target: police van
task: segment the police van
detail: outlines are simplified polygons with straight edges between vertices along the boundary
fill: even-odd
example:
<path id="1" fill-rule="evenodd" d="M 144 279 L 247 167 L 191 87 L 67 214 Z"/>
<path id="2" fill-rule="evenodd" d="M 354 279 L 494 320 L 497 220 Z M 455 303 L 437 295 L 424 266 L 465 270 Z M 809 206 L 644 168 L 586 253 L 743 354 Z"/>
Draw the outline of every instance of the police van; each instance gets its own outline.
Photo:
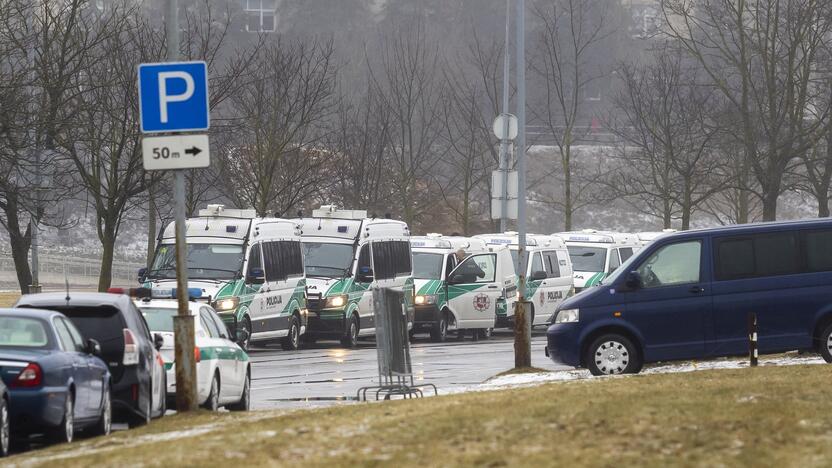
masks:
<path id="1" fill-rule="evenodd" d="M 545 235 L 529 234 L 525 237 L 528 256 L 525 274 L 527 279 L 525 296 L 531 303 L 532 326 L 549 324 L 558 306 L 571 292 L 573 284 L 572 277 L 572 266 L 566 246 L 559 237 Z M 484 241 L 490 246 L 507 246 L 512 256 L 512 263 L 516 270 L 518 251 L 518 235 L 515 231 L 501 234 L 491 234 L 475 236 Z M 498 315 L 498 327 L 513 327 L 514 317 L 514 307 L 509 307 L 504 314 Z"/>
<path id="2" fill-rule="evenodd" d="M 410 243 L 410 231 L 406 223 L 390 219 L 368 218 L 365 210 L 342 210 L 334 205 L 325 205 L 313 212 L 311 218 L 302 218 L 302 242 L 307 280 L 307 294 L 309 314 L 309 333 L 306 339 L 312 341 L 318 338 L 339 338 L 344 346 L 356 347 L 359 337 L 375 335 L 375 329 L 372 290 L 377 287 L 402 291 L 410 314 L 412 314 L 413 285 Z"/>
<path id="3" fill-rule="evenodd" d="M 656 240 L 658 238 L 664 235 L 677 232 L 677 229 L 664 229 L 661 231 L 648 231 L 635 233 L 642 248 Z"/>
<path id="4" fill-rule="evenodd" d="M 467 330 L 471 330 L 474 339 L 487 338 L 495 324 L 495 319 L 499 311 L 504 314 L 507 307 L 507 300 L 513 303 L 516 289 L 511 255 L 506 248 L 489 248 L 482 239 L 430 234 L 410 239 L 413 252 L 413 274 L 416 293 L 415 300 L 414 331 L 428 331 L 433 342 L 445 341 L 449 330 L 456 330 L 461 338 Z"/>
<path id="5" fill-rule="evenodd" d="M 282 347 L 288 350 L 297 349 L 306 327 L 305 279 L 300 238 L 301 228 L 299 222 L 275 218 L 257 218 L 254 210 L 227 209 L 222 205 L 208 205 L 207 209 L 200 210 L 198 217 L 186 220 L 186 232 L 189 288 L 198 288 L 225 322 L 236 327 L 238 342 L 247 351 L 252 342 L 280 340 Z M 150 268 L 141 270 L 138 276 L 144 287 L 159 289 L 176 287 L 175 224 L 171 223 L 160 232 L 154 259 Z"/>
<path id="6" fill-rule="evenodd" d="M 641 248 L 641 242 L 634 234 L 587 229 L 580 231 L 558 233 L 554 235 L 562 238 L 567 246 L 574 271 L 574 285 L 576 293 L 600 283 L 604 278 L 615 270 Z"/>

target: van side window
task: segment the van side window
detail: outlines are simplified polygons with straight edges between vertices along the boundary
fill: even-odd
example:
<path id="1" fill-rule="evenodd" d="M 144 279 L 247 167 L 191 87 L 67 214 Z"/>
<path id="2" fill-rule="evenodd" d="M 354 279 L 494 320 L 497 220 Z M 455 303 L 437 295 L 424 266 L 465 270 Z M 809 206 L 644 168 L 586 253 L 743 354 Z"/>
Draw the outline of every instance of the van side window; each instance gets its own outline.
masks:
<path id="1" fill-rule="evenodd" d="M 620 258 L 622 263 L 626 262 L 633 254 L 633 248 L 629 247 L 625 247 L 619 249 Z"/>
<path id="2" fill-rule="evenodd" d="M 557 278 L 561 276 L 557 255 L 556 251 L 548 251 L 544 253 L 544 263 L 546 268 L 547 274 L 550 278 Z"/>
<path id="3" fill-rule="evenodd" d="M 303 268 L 302 251 L 301 243 L 298 241 L 280 241 L 278 243 L 281 259 L 281 264 L 284 270 L 285 276 L 302 276 L 304 272 Z"/>
<path id="4" fill-rule="evenodd" d="M 262 269 L 261 248 L 261 244 L 256 244 L 251 247 L 249 254 L 247 266 L 248 271 L 250 274 L 254 268 Z"/>
<path id="5" fill-rule="evenodd" d="M 543 264 L 542 257 L 540 252 L 535 252 L 532 257 L 532 264 L 531 273 L 533 274 L 536 272 L 541 271 L 546 272 Z"/>
<path id="6" fill-rule="evenodd" d="M 730 280 L 757 277 L 773 276 L 797 273 L 800 269 L 799 261 L 800 259 L 797 235 L 791 232 L 757 234 L 740 238 L 727 238 L 717 239 L 715 252 L 716 280 Z"/>
<path id="7" fill-rule="evenodd" d="M 397 241 L 392 243 L 395 245 L 395 254 L 396 273 L 401 274 L 410 274 L 412 269 L 412 256 L 409 241 Z"/>
<path id="8" fill-rule="evenodd" d="M 366 244 L 361 247 L 359 254 L 357 265 L 356 274 L 360 273 L 362 268 L 371 268 L 370 244 Z"/>
<path id="9" fill-rule="evenodd" d="M 809 231 L 804 234 L 804 240 L 807 270 L 811 272 L 832 271 L 832 231 Z"/>
<path id="10" fill-rule="evenodd" d="M 457 263 L 455 254 L 450 254 L 446 256 L 446 259 L 445 274 L 448 275 L 452 272 Z"/>
<path id="11" fill-rule="evenodd" d="M 285 279 L 281 272 L 279 255 L 276 243 L 274 242 L 266 242 L 262 244 L 264 267 L 267 281 L 279 281 Z"/>
<path id="12" fill-rule="evenodd" d="M 481 254 L 471 256 L 461 262 L 454 272 L 454 276 L 460 276 L 461 283 L 490 283 L 495 281 L 496 267 L 496 254 Z"/>
<path id="13" fill-rule="evenodd" d="M 621 263 L 619 256 L 619 249 L 611 249 L 609 252 L 610 257 L 609 264 L 609 271 L 612 272 L 616 270 L 620 267 Z"/>
<path id="14" fill-rule="evenodd" d="M 701 241 L 687 241 L 664 246 L 647 258 L 637 269 L 642 279 L 644 288 L 649 288 L 696 283 L 700 281 Z"/>
<path id="15" fill-rule="evenodd" d="M 371 242 L 372 250 L 373 268 L 375 279 L 378 280 L 393 278 L 395 274 L 393 270 L 392 259 L 392 253 L 391 253 L 387 242 Z"/>

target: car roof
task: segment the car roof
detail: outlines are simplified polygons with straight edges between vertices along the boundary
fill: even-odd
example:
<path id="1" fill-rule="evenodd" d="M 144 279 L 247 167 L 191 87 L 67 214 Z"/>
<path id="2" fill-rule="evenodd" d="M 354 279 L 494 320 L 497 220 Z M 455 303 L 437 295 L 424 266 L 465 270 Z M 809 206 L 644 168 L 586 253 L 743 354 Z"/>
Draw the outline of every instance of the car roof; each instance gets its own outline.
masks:
<path id="1" fill-rule="evenodd" d="M 29 294 L 21 296 L 16 306 L 23 306 L 47 309 L 51 307 L 82 306 L 112 306 L 122 311 L 129 309 L 130 299 L 127 295 L 121 294 L 102 293 L 92 292 L 71 292 L 60 292 Z"/>
<path id="2" fill-rule="evenodd" d="M 832 228 L 832 219 L 824 218 L 818 219 L 809 219 L 766 222 L 743 224 L 697 229 L 672 233 L 668 233 L 667 236 L 662 236 L 662 240 L 669 239 L 674 239 L 697 236 L 719 234 L 738 235 L 749 233 L 771 231 L 786 231 L 796 229 L 827 228 Z"/>
<path id="3" fill-rule="evenodd" d="M 133 302 L 139 309 L 144 308 L 165 308 L 178 309 L 178 301 L 175 299 L 141 299 Z M 192 301 L 188 302 L 190 312 L 195 315 L 202 306 L 209 307 L 209 304 Z"/>
<path id="4" fill-rule="evenodd" d="M 64 316 L 59 312 L 50 310 L 30 308 L 0 308 L 0 315 L 7 316 L 15 316 L 36 318 L 49 321 L 48 320 L 55 316 Z"/>

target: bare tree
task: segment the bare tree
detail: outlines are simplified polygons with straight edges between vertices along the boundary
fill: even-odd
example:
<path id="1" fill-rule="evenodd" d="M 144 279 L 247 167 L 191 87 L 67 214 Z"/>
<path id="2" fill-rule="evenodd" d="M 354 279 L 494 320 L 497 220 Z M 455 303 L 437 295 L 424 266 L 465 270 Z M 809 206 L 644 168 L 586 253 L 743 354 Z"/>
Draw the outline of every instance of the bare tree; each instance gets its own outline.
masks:
<path id="1" fill-rule="evenodd" d="M 384 36 L 380 54 L 380 66 L 370 65 L 370 79 L 382 103 L 390 111 L 392 124 L 387 149 L 391 156 L 391 165 L 388 173 L 392 181 L 393 199 L 402 217 L 409 225 L 414 226 L 432 206 L 435 196 L 430 176 L 442 150 L 440 144 L 441 130 L 441 108 L 442 84 L 438 72 L 440 61 L 438 47 L 426 38 L 424 29 L 420 24 L 391 36 Z"/>
<path id="2" fill-rule="evenodd" d="M 531 107 L 533 115 L 543 122 L 555 140 L 559 153 L 558 175 L 562 178 L 562 196 L 553 202 L 563 213 L 565 230 L 571 230 L 574 212 L 585 202 L 577 196 L 589 192 L 583 187 L 575 187 L 572 147 L 583 137 L 580 122 L 589 120 L 584 98 L 588 90 L 606 73 L 605 64 L 597 59 L 604 56 L 603 49 L 613 29 L 609 26 L 608 5 L 584 0 L 541 0 L 533 4 L 533 14 L 539 25 L 538 39 L 535 43 L 535 57 L 530 66 L 531 70 L 537 77 L 543 92 L 541 104 Z"/>
<path id="3" fill-rule="evenodd" d="M 225 195 L 241 206 L 253 206 L 261 216 L 276 212 L 286 214 L 331 181 L 322 168 L 327 161 L 327 151 L 320 146 L 324 124 L 334 109 L 335 69 L 332 43 L 278 41 L 266 45 L 260 51 L 247 82 L 231 97 L 229 104 L 236 122 L 233 142 L 222 155 L 219 167 L 223 174 L 223 188 Z"/>
<path id="4" fill-rule="evenodd" d="M 714 142 L 718 129 L 709 119 L 709 113 L 715 102 L 713 89 L 699 84 L 696 67 L 685 63 L 678 49 L 671 44 L 662 44 L 655 52 L 653 63 L 642 66 L 624 64 L 617 71 L 623 82 L 622 90 L 614 99 L 614 113 L 619 117 L 612 129 L 625 145 L 625 155 L 613 180 L 620 195 L 636 200 L 635 209 L 658 216 L 666 228 L 671 227 L 671 220 L 679 213 L 682 229 L 688 229 L 694 212 L 715 193 L 724 189 L 728 182 L 723 158 Z"/>
<path id="5" fill-rule="evenodd" d="M 680 43 L 689 55 L 700 64 L 710 83 L 728 102 L 733 125 L 725 130 L 741 145 L 744 158 L 741 173 L 752 173 L 758 188 L 739 179 L 743 189 L 754 192 L 762 202 L 763 220 L 775 220 L 777 215 L 777 201 L 785 188 L 784 177 L 796 163 L 796 157 L 814 145 L 813 138 L 822 123 L 821 119 L 808 119 L 807 110 L 813 98 L 817 53 L 832 24 L 829 1 L 777 0 L 709 0 L 705 1 L 681 0 L 662 0 L 666 34 Z M 739 214 L 739 222 L 747 222 L 748 211 Z M 747 210 L 748 202 L 741 204 Z"/>

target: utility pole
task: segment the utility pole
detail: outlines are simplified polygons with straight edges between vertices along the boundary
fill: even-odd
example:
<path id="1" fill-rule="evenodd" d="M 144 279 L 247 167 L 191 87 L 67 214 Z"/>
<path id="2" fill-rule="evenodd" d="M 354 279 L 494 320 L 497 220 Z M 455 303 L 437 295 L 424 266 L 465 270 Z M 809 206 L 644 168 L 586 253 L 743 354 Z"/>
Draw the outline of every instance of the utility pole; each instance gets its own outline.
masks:
<path id="1" fill-rule="evenodd" d="M 174 187 L 175 209 L 176 261 L 178 313 L 174 320 L 176 389 L 177 411 L 193 411 L 198 408 L 197 399 L 195 349 L 195 323 L 189 309 L 187 257 L 185 214 L 185 181 L 183 169 L 176 169 L 174 173 L 175 178 Z M 179 60 L 179 37 L 178 4 L 177 0 L 167 0 L 166 25 L 167 51 L 167 62 L 175 62 Z"/>
<path id="2" fill-rule="evenodd" d="M 509 147 L 510 143 L 507 137 L 500 140 L 499 163 L 498 167 L 502 180 L 501 205 L 500 231 L 505 233 L 508 229 L 508 179 L 509 157 Z M 509 54 L 510 38 L 511 0 L 506 0 L 506 13 L 503 76 L 502 103 L 502 114 L 508 114 L 509 110 L 510 52 Z M 503 136 L 509 135 L 509 119 L 504 119 L 503 130 Z"/>
<path id="3" fill-rule="evenodd" d="M 526 299 L 526 270 L 527 262 L 526 239 L 526 176 L 525 172 L 526 130 L 525 47 L 525 0 L 517 0 L 516 55 L 518 137 L 516 145 L 518 181 L 517 220 L 518 230 L 518 264 L 516 270 L 518 274 L 518 300 L 515 307 L 515 368 L 531 367 L 531 350 L 530 346 L 531 326 L 528 313 L 529 305 Z"/>

